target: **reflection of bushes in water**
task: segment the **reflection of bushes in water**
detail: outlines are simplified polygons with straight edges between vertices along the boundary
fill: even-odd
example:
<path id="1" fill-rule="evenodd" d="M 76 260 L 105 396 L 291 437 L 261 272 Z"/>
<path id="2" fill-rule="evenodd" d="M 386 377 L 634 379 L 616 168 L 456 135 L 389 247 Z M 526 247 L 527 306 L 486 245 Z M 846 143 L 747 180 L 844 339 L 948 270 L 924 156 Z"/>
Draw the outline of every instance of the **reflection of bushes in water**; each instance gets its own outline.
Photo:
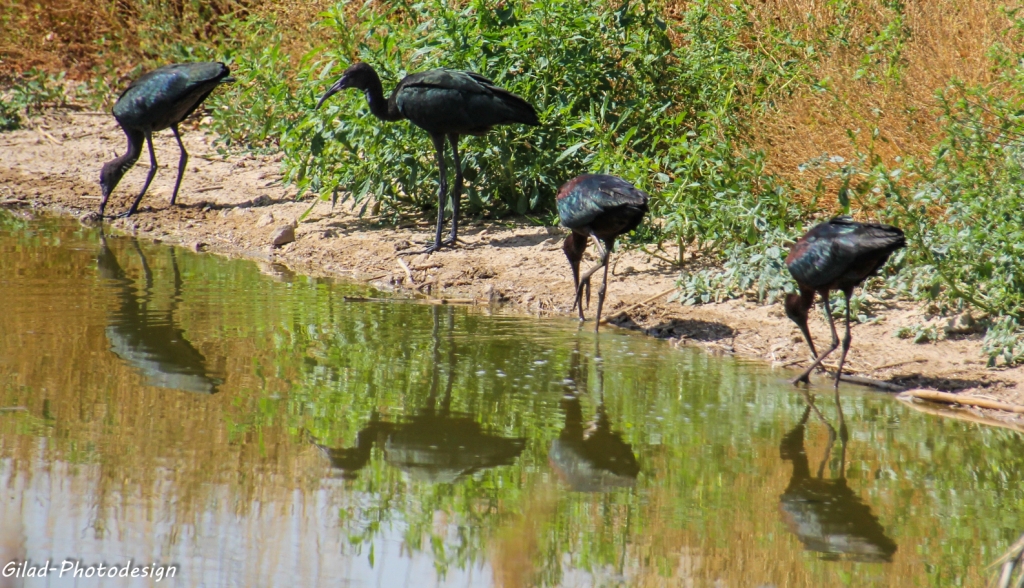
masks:
<path id="1" fill-rule="evenodd" d="M 786 486 L 791 469 L 778 459 L 778 439 L 803 408 L 797 398 L 779 394 L 778 382 L 770 373 L 746 370 L 695 351 L 674 351 L 660 358 L 653 342 L 629 337 L 605 349 L 605 404 L 618 432 L 644 466 L 637 487 L 598 496 L 558 491 L 547 453 L 566 420 L 559 406 L 575 333 L 529 321 L 438 307 L 345 303 L 339 295 L 366 291 L 299 276 L 288 285 L 263 278 L 252 263 L 176 251 L 183 281 L 194 286 L 183 292 L 177 315 L 195 345 L 209 356 L 227 356 L 230 372 L 219 395 L 140 394 L 134 376 L 104 350 L 107 304 L 86 304 L 52 327 L 56 334 L 26 347 L 13 338 L 31 328 L 23 313 L 0 313 L 0 348 L 13 350 L 20 380 L 0 391 L 0 406 L 27 406 L 28 412 L 0 416 L 0 455 L 14 457 L 15 468 L 30 469 L 46 436 L 46 459 L 93 464 L 78 477 L 95 496 L 97 527 L 116 528 L 120 501 L 129 497 L 172 513 L 183 531 L 200 523 L 211 502 L 231 495 L 235 517 L 277 512 L 300 497 L 309 506 L 326 495 L 328 516 L 336 516 L 347 556 L 367 556 L 372 541 L 388 530 L 400 530 L 406 549 L 433 557 L 439 574 L 505 556 L 496 548 L 508 533 L 524 533 L 521 555 L 535 568 L 532 585 L 559 585 L 568 567 L 627 576 L 631 585 L 658 586 L 677 573 L 742 585 L 757 568 L 775 585 L 834 585 L 844 569 L 808 566 L 791 544 L 773 539 L 781 532 L 776 496 Z M 971 545 L 1002 545 L 1019 533 L 1000 505 L 1020 498 L 1022 468 L 1018 434 L 1002 429 L 969 430 L 970 424 L 944 421 L 939 432 L 928 419 L 909 418 L 902 406 L 865 397 L 854 402 L 848 417 L 854 431 L 848 475 L 882 521 L 893 521 L 895 537 L 943 538 L 923 553 L 901 549 L 882 573 L 888 578 L 964 576 L 966 586 L 981 572 L 976 551 L 944 540 L 955 529 L 971 528 Z M 353 482 L 325 483 L 326 461 L 301 435 L 304 427 L 333 444 L 352 446 L 375 409 L 394 423 L 425 408 L 432 395 L 443 397 L 451 381 L 451 409 L 471 413 L 483 428 L 505 437 L 529 437 L 515 464 L 480 471 L 447 485 L 414 482 L 379 456 Z M 70 221 L 59 235 L 40 230 L 13 232 L 19 247 L 5 249 L 4 263 L 33 268 L 49 284 L 77 274 L 95 278 L 96 234 Z M 125 239 L 111 240 L 127 275 L 141 277 L 141 261 L 124 250 Z M 155 272 L 168 272 L 171 258 L 161 248 L 141 244 Z M 598 413 L 600 385 L 579 396 L 584 416 Z M 59 249 L 59 263 L 40 264 L 32 245 Z M 435 317 L 448 313 L 439 343 L 431 338 Z M 54 370 L 54 356 L 65 365 L 94 366 L 83 370 Z M 160 298 L 173 294 L 173 285 L 157 279 Z M 922 512 L 953 513 L 948 517 L 917 516 Z M 71 295 L 85 299 L 89 282 Z M 981 469 L 949 464 L 992 464 Z"/>
<path id="2" fill-rule="evenodd" d="M 250 498 L 289 500 L 297 479 L 312 483 L 321 472 L 315 456 L 307 456 L 295 443 L 281 416 L 284 407 L 221 394 L 194 402 L 180 398 L 181 392 L 144 392 L 139 389 L 139 375 L 110 352 L 104 326 L 117 297 L 96 275 L 95 254 L 99 246 L 97 234 L 72 222 L 34 221 L 30 230 L 14 231 L 20 245 L 4 253 L 4 267 L 14 267 L 47 284 L 79 287 L 63 294 L 79 303 L 52 314 L 54 320 L 27 346 L 21 336 L 38 325 L 38 318 L 26 313 L 3 313 L 0 340 L 5 359 L 20 367 L 0 388 L 0 406 L 25 406 L 28 410 L 11 418 L 0 417 L 3 439 L 0 455 L 12 458 L 13 471 L 28 472 L 40 458 L 91 465 L 82 472 L 83 491 L 95 497 L 97 529 L 135 522 L 119 520 L 121 501 L 138 500 L 146 504 L 173 504 L 175 531 L 197 523 L 214 489 L 223 484 L 238 492 L 237 513 L 244 514 L 256 503 Z M 246 358 L 257 364 L 274 365 L 274 352 L 258 337 L 224 337 L 222 329 L 233 331 L 231 307 L 238 302 L 196 299 L 186 291 L 178 316 L 193 343 L 208 357 Z M 260 281 L 257 270 L 178 250 L 176 254 L 184 277 L 194 285 L 198 275 L 208 283 L 224 280 L 244 292 Z M 112 247 L 120 255 L 124 273 L 141 280 L 144 272 L 140 259 L 125 248 L 126 239 L 113 239 Z M 168 248 L 142 245 L 153 271 L 162 276 L 171 273 Z M 265 382 L 256 373 L 232 371 L 232 389 L 264 390 Z M 162 302 L 173 295 L 173 285 L 158 279 L 153 291 Z M 37 248 L 59 249 L 56 263 L 40 263 Z M 105 293 L 108 304 L 84 302 L 98 295 L 93 288 Z M 259 444 L 225 441 L 256 438 L 252 425 L 257 424 Z M 39 437 L 48 439 L 45 455 L 39 452 Z M 90 276 L 70 283 L 67 276 Z M 247 328 L 256 330 L 259 318 Z M 61 358 L 57 370 L 53 358 Z M 293 477 L 285 482 L 283 472 Z"/>

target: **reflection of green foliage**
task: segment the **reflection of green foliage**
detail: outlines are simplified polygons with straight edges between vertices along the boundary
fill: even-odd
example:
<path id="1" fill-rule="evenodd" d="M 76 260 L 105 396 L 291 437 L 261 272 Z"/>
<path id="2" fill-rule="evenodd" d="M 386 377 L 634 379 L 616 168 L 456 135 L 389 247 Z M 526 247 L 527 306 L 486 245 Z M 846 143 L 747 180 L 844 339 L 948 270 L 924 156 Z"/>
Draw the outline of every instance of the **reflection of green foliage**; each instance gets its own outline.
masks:
<path id="1" fill-rule="evenodd" d="M 778 457 L 780 436 L 799 419 L 805 402 L 772 373 L 693 350 L 676 351 L 653 339 L 610 332 L 600 334 L 604 387 L 599 388 L 594 335 L 575 332 L 570 323 L 485 314 L 460 308 L 342 301 L 344 294 L 365 295 L 365 288 L 300 277 L 286 283 L 269 281 L 251 264 L 177 250 L 176 255 L 184 283 L 177 318 L 192 343 L 245 339 L 255 344 L 258 352 L 227 375 L 222 391 L 231 401 L 220 415 L 230 435 L 224 443 L 260 446 L 263 431 L 287 429 L 302 446 L 310 434 L 329 447 L 350 447 L 375 412 L 383 422 L 397 423 L 438 403 L 451 386 L 451 410 L 472 415 L 491 435 L 526 438 L 525 448 L 512 465 L 481 470 L 449 484 L 435 484 L 410 477 L 385 459 L 385 449 L 377 445 L 356 478 L 336 486 L 340 532 L 348 539 L 347 554 L 374 559 L 374 544 L 388 531 L 401 537 L 406 549 L 432 556 L 439 574 L 481 564 L 498 536 L 523 516 L 534 492 L 552 492 L 553 506 L 536 527 L 536 585 L 558 585 L 569 568 L 626 575 L 631 568 L 669 577 L 677 572 L 679 553 L 652 548 L 659 530 L 684 530 L 695 539 L 694 549 L 729 551 L 738 540 L 722 521 L 748 518 L 755 503 L 774 515 L 778 496 L 760 479 L 764 472 L 788 467 Z M 1017 536 L 1024 521 L 1024 462 L 1018 433 L 917 415 L 898 403 L 872 395 L 849 395 L 842 399 L 852 439 L 846 465 L 851 487 L 870 505 L 901 550 L 925 561 L 927 577 L 907 581 L 922 585 L 956 585 Z M 567 492 L 548 464 L 548 450 L 563 428 L 561 400 L 576 345 L 585 358 L 578 382 L 585 418 L 592 419 L 602 398 L 614 428 L 632 448 L 642 466 L 636 488 L 601 494 Z M 35 249 L 53 266 L 92 277 L 97 234 L 72 223 L 46 221 L 3 232 L 1 245 Z M 70 423 L 22 425 L 24 416 L 0 415 L 0 431 L 53 438 L 70 459 L 102 462 L 110 448 L 109 423 L 96 431 Z M 170 256 L 166 247 L 143 244 L 157 289 L 167 289 Z M 0 385 L 0 406 L 25 404 L 34 391 Z M 794 541 L 775 519 L 756 522 L 776 530 L 755 539 L 766 544 Z M 822 586 L 835 576 L 834 563 L 808 558 L 807 565 Z M 882 584 L 870 569 L 851 567 L 852 578 Z M 195 399 L 187 393 L 167 391 L 167 398 L 182 407 Z M 121 255 L 126 271 L 135 276 L 140 268 L 130 255 Z M 110 239 L 117 253 L 129 250 L 123 239 Z M 834 420 L 835 409 L 822 399 L 821 408 Z"/>

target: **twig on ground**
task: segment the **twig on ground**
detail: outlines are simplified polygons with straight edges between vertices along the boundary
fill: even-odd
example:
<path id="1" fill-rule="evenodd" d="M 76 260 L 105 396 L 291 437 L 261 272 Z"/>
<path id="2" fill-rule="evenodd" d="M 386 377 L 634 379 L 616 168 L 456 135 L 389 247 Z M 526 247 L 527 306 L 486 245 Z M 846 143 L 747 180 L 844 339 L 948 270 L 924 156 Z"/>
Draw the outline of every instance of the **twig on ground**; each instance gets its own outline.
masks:
<path id="1" fill-rule="evenodd" d="M 442 298 L 438 299 L 426 298 L 422 299 L 408 298 L 395 298 L 351 297 L 346 296 L 342 298 L 344 302 L 377 302 L 400 303 L 407 303 L 429 305 L 474 305 L 480 303 L 487 303 L 484 301 L 478 301 L 472 298 Z"/>
<path id="2" fill-rule="evenodd" d="M 842 381 L 876 388 L 892 392 L 902 392 L 906 389 L 901 386 L 880 380 L 859 376 L 844 374 L 840 378 Z"/>
<path id="3" fill-rule="evenodd" d="M 997 588 L 1007 588 L 1024 585 L 1024 533 L 1020 538 L 998 559 L 989 566 L 990 568 L 1001 567 L 999 577 L 994 585 Z M 1012 582 L 1015 568 L 1019 568 L 1019 574 L 1016 582 Z"/>
<path id="4" fill-rule="evenodd" d="M 622 314 L 630 312 L 670 293 L 677 289 L 673 287 L 654 295 L 640 302 L 623 309 L 615 312 L 603 318 L 600 322 L 601 325 L 606 324 L 611 320 Z"/>
<path id="5" fill-rule="evenodd" d="M 409 266 L 404 259 L 397 258 L 397 262 L 401 267 L 405 273 L 410 285 L 415 285 L 415 281 L 412 274 L 411 270 Z"/>
<path id="6" fill-rule="evenodd" d="M 849 361 L 843 367 L 844 374 L 848 373 L 853 374 L 863 373 L 863 371 L 852 367 L 848 365 Z M 819 365 L 823 368 L 830 369 L 834 371 L 838 369 L 838 364 L 834 363 L 830 364 L 823 362 Z"/>
<path id="7" fill-rule="evenodd" d="M 57 145 L 63 145 L 62 141 L 58 140 L 45 130 L 40 129 L 36 129 L 38 133 L 42 135 L 51 142 Z"/>
<path id="8" fill-rule="evenodd" d="M 905 365 L 913 363 L 926 363 L 928 360 L 924 358 L 916 358 L 914 359 L 908 360 L 886 364 L 871 368 L 869 371 L 877 371 Z"/>
<path id="9" fill-rule="evenodd" d="M 905 393 L 905 395 L 919 399 L 949 404 L 953 404 L 998 410 L 1020 414 L 1024 414 L 1024 406 L 1012 404 L 975 397 L 969 397 L 957 394 L 927 390 L 912 390 Z"/>

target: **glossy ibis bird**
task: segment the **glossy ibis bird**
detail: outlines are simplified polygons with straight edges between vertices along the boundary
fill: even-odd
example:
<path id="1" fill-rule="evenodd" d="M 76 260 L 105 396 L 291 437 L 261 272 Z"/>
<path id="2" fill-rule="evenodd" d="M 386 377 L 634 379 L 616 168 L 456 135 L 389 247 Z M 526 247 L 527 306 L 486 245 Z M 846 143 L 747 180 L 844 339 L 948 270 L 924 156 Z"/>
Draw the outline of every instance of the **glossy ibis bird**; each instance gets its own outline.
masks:
<path id="1" fill-rule="evenodd" d="M 566 238 L 563 244 L 563 250 L 572 268 L 575 290 L 574 309 L 578 307 L 580 320 L 584 320 L 582 294 L 586 288 L 588 306 L 590 295 L 590 278 L 598 269 L 604 268 L 604 278 L 598 293 L 598 303 L 595 330 L 599 328 L 602 309 L 606 291 L 609 257 L 617 237 L 635 229 L 648 211 L 648 195 L 617 176 L 594 174 L 582 174 L 563 185 L 557 195 L 557 207 L 562 224 L 573 231 Z M 580 275 L 580 264 L 590 236 L 594 237 L 600 252 L 600 262 Z"/>
<path id="2" fill-rule="evenodd" d="M 168 65 L 152 70 L 131 83 L 118 99 L 111 111 L 128 138 L 127 153 L 103 164 L 100 179 L 102 197 L 99 213 L 103 215 L 108 198 L 125 173 L 133 166 L 141 154 L 144 140 L 149 150 L 150 166 L 144 186 L 124 216 L 134 214 L 156 173 L 157 165 L 152 140 L 153 132 L 171 128 L 180 150 L 177 178 L 170 202 L 174 206 L 188 157 L 179 135 L 178 124 L 193 112 L 219 84 L 233 81 L 225 64 L 217 62 L 197 62 Z"/>
<path id="3" fill-rule="evenodd" d="M 462 165 L 458 149 L 459 135 L 483 135 L 496 125 L 518 123 L 535 126 L 540 124 L 534 108 L 522 98 L 496 85 L 490 80 L 476 73 L 440 68 L 409 75 L 399 82 L 388 98 L 384 97 L 381 81 L 375 70 L 366 63 L 358 62 L 349 67 L 342 76 L 319 100 L 317 109 L 331 96 L 345 88 L 355 88 L 363 91 L 373 115 L 383 121 L 396 121 L 406 119 L 427 132 L 433 141 L 440 175 L 438 199 L 438 216 L 434 244 L 422 252 L 431 253 L 446 245 L 454 245 L 457 239 L 460 198 L 463 185 Z M 448 185 L 444 154 L 446 136 L 452 148 L 455 166 L 455 183 L 452 195 L 452 226 L 450 237 L 443 242 L 441 238 L 443 227 Z"/>
<path id="4" fill-rule="evenodd" d="M 830 306 L 829 294 L 833 289 L 842 291 L 846 301 L 846 332 L 842 342 L 843 348 L 835 378 L 837 388 L 851 340 L 850 323 L 850 298 L 854 288 L 882 267 L 891 253 L 905 246 L 905 238 L 902 230 L 888 225 L 856 222 L 847 216 L 840 216 L 815 226 L 792 246 L 785 263 L 797 282 L 801 293 L 788 295 L 785 300 L 786 315 L 799 326 L 815 360 L 810 367 L 792 383 L 809 382 L 809 374 L 832 352 L 840 345 Z M 808 312 L 813 305 L 817 293 L 822 296 L 832 335 L 832 346 L 823 355 L 817 355 L 807 324 Z"/>

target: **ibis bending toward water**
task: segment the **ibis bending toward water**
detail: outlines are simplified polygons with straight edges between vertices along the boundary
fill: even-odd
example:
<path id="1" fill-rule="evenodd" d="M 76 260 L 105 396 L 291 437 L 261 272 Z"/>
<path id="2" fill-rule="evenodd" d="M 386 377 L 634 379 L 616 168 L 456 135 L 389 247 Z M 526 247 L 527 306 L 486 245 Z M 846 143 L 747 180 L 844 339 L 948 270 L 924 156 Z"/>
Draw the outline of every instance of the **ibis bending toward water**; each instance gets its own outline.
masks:
<path id="1" fill-rule="evenodd" d="M 345 88 L 355 88 L 363 91 L 373 115 L 383 121 L 396 121 L 406 119 L 428 132 L 433 142 L 440 174 L 437 224 L 434 244 L 426 249 L 425 253 L 436 251 L 445 245 L 454 245 L 457 239 L 459 207 L 463 182 L 462 165 L 458 150 L 459 135 L 484 135 L 496 125 L 518 123 L 536 126 L 539 122 L 534 108 L 522 98 L 497 86 L 490 80 L 476 73 L 440 68 L 409 75 L 398 84 L 389 97 L 385 98 L 379 76 L 369 64 L 359 62 L 349 67 L 338 81 L 325 93 L 317 104 L 317 109 L 331 96 Z M 455 184 L 452 193 L 452 226 L 450 237 L 443 242 L 441 238 L 443 227 L 448 185 L 444 154 L 446 136 L 452 148 L 455 167 Z"/>
<path id="2" fill-rule="evenodd" d="M 197 62 L 167 65 L 149 72 L 131 83 L 118 99 L 113 108 L 113 115 L 127 136 L 128 146 L 125 154 L 105 163 L 101 171 L 102 198 L 99 213 L 103 215 L 108 198 L 125 173 L 135 164 L 141 154 L 144 140 L 148 147 L 150 166 L 144 186 L 124 216 L 134 214 L 156 173 L 157 165 L 152 140 L 153 132 L 171 128 L 180 149 L 180 154 L 177 177 L 170 204 L 174 206 L 188 157 L 179 135 L 178 124 L 191 114 L 219 84 L 231 82 L 228 66 L 218 62 Z"/>
<path id="3" fill-rule="evenodd" d="M 557 195 L 557 206 L 562 224 L 573 231 L 566 238 L 563 244 L 563 250 L 572 268 L 575 291 L 574 309 L 578 307 L 580 320 L 584 320 L 582 296 L 585 288 L 589 305 L 591 276 L 600 269 L 604 267 L 604 278 L 598 293 L 598 303 L 595 330 L 599 328 L 607 281 L 608 260 L 616 238 L 635 229 L 648 211 L 649 196 L 621 178 L 609 175 L 583 174 L 564 184 Z M 580 264 L 590 236 L 594 237 L 600 252 L 600 262 L 580 275 Z"/>
<path id="4" fill-rule="evenodd" d="M 846 303 L 846 332 L 842 342 L 843 348 L 835 378 L 836 389 L 851 341 L 850 322 L 850 298 L 855 287 L 874 274 L 884 265 L 891 253 L 905 246 L 905 237 L 901 229 L 887 225 L 855 222 L 849 216 L 840 216 L 815 226 L 793 245 L 785 261 L 790 272 L 797 281 L 801 293 L 788 295 L 785 300 L 786 315 L 799 326 L 814 358 L 812 365 L 795 380 L 794 384 L 801 382 L 809 383 L 809 374 L 832 352 L 840 345 L 830 306 L 829 293 L 833 290 L 842 290 Z M 832 334 L 832 346 L 823 355 L 817 355 L 807 324 L 808 311 L 813 306 L 816 294 L 822 295 Z"/>

